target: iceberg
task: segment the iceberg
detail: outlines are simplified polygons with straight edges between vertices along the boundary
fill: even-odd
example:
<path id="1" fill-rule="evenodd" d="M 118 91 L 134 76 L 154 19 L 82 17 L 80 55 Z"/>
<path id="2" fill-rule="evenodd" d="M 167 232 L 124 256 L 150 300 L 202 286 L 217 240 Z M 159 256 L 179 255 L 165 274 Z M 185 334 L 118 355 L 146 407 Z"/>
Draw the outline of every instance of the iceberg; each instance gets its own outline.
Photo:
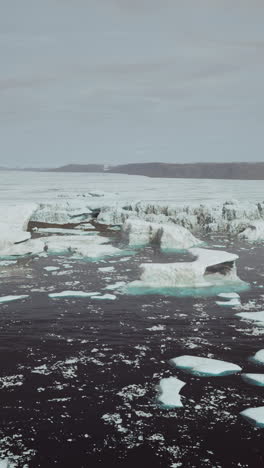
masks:
<path id="1" fill-rule="evenodd" d="M 255 354 L 251 359 L 251 361 L 256 362 L 258 364 L 264 364 L 264 349 L 262 349 L 255 353 Z"/>
<path id="2" fill-rule="evenodd" d="M 175 377 L 171 377 L 167 378 L 163 378 L 160 382 L 158 388 L 159 393 L 158 400 L 166 407 L 171 407 L 178 408 L 183 407 L 179 393 L 182 388 L 186 383 Z"/>
<path id="3" fill-rule="evenodd" d="M 264 326 L 264 311 L 259 311 L 257 312 L 241 312 L 236 314 L 237 316 L 242 318 L 246 320 L 250 320 L 258 323 L 256 324 L 258 325 Z"/>
<path id="4" fill-rule="evenodd" d="M 4 303 L 20 300 L 25 299 L 29 297 L 28 295 L 10 295 L 8 296 L 4 296 L 0 297 L 0 303 Z"/>
<path id="5" fill-rule="evenodd" d="M 197 376 L 201 377 L 218 376 L 223 376 L 227 375 L 234 374 L 241 371 L 241 367 L 235 364 L 229 362 L 208 358 L 199 357 L 195 356 L 185 355 L 179 357 L 173 358 L 170 362 L 176 367 L 182 369 L 191 374 Z"/>
<path id="6" fill-rule="evenodd" d="M 246 374 L 241 374 L 242 379 L 248 383 L 252 385 L 259 386 L 264 386 L 264 374 L 244 373 Z"/>
<path id="7" fill-rule="evenodd" d="M 162 287 L 183 288 L 191 288 L 189 287 L 199 288 L 223 284 L 243 283 L 237 276 L 235 262 L 238 257 L 238 255 L 222 251 L 197 248 L 189 249 L 191 254 L 195 256 L 196 260 L 192 262 L 183 262 L 160 264 L 156 263 L 146 263 L 140 265 L 142 272 L 140 280 L 130 283 L 130 287 L 147 287 L 158 288 Z"/>
<path id="8" fill-rule="evenodd" d="M 249 408 L 241 412 L 240 413 L 241 416 L 247 420 L 251 424 L 255 427 L 260 428 L 264 428 L 264 406 L 260 407 Z"/>
<path id="9" fill-rule="evenodd" d="M 128 239 L 130 246 L 142 246 L 151 243 L 157 243 L 164 250 L 174 249 L 179 250 L 187 249 L 201 243 L 202 242 L 197 239 L 186 229 L 180 225 L 151 223 L 135 219 L 128 219 L 124 224 L 122 229 L 123 233 Z"/>

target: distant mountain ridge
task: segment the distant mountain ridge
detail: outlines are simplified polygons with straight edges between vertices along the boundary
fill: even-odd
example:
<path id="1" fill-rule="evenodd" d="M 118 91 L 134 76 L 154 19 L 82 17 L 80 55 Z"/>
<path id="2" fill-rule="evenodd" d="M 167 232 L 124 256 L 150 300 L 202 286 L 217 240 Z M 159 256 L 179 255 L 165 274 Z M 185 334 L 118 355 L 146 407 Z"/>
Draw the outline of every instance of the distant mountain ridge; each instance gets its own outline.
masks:
<path id="1" fill-rule="evenodd" d="M 117 173 L 129 175 L 141 175 L 151 177 L 171 178 L 222 179 L 255 180 L 264 180 L 264 163 L 192 163 L 184 164 L 152 162 L 153 163 L 135 163 L 113 166 L 108 166 L 100 164 L 70 164 L 55 168 L 30 168 L 16 169 L 0 168 L 2 170 L 15 170 L 26 171 L 49 172 L 65 172 L 96 173 Z"/>

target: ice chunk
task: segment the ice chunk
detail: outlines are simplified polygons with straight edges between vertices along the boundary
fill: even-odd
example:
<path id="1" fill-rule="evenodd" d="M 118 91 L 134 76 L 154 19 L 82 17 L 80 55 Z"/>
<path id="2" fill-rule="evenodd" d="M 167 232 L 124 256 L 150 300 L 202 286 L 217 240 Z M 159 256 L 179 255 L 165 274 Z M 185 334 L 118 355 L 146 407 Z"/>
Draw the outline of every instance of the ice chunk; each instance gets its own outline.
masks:
<path id="1" fill-rule="evenodd" d="M 264 311 L 260 311 L 256 312 L 242 312 L 235 314 L 238 316 L 246 320 L 251 320 L 257 322 L 257 324 L 264 326 Z"/>
<path id="2" fill-rule="evenodd" d="M 234 299 L 238 298 L 236 299 L 240 298 L 239 294 L 238 294 L 234 292 L 226 292 L 222 293 L 219 293 L 218 296 L 221 297 L 230 299 Z"/>
<path id="3" fill-rule="evenodd" d="M 136 281 L 130 284 L 131 287 L 182 287 L 204 287 L 228 283 L 237 283 L 242 281 L 237 277 L 236 270 L 235 261 L 238 257 L 237 255 L 222 251 L 195 248 L 189 250 L 197 259 L 192 262 L 182 262 L 162 264 L 152 263 L 141 264 L 142 275 L 140 281 Z"/>
<path id="4" fill-rule="evenodd" d="M 264 349 L 257 351 L 256 354 L 250 359 L 253 361 L 259 364 L 264 364 Z"/>
<path id="5" fill-rule="evenodd" d="M 189 373 L 198 376 L 202 377 L 215 376 L 222 376 L 236 373 L 242 371 L 241 367 L 235 364 L 224 361 L 208 358 L 199 357 L 195 356 L 185 355 L 171 359 L 171 363 L 178 368 L 183 369 Z"/>
<path id="6" fill-rule="evenodd" d="M 98 268 L 99 271 L 104 272 L 111 272 L 115 270 L 115 268 L 113 267 L 102 267 Z"/>
<path id="7" fill-rule="evenodd" d="M 71 253 L 81 257 L 90 258 L 100 258 L 105 256 L 118 255 L 122 255 L 123 252 L 119 249 L 107 243 L 109 240 L 108 238 L 97 235 L 89 236 L 79 236 L 54 236 L 42 238 L 42 241 L 45 242 L 45 246 L 49 253 Z"/>
<path id="8" fill-rule="evenodd" d="M 216 301 L 216 304 L 220 306 L 228 306 L 233 307 L 241 305 L 241 303 L 239 299 L 235 298 L 233 299 L 228 300 L 230 301 Z"/>
<path id="9" fill-rule="evenodd" d="M 4 296 L 0 297 L 0 303 L 3 303 L 15 301 L 24 299 L 30 297 L 27 295 L 10 295 L 8 296 Z"/>
<path id="10" fill-rule="evenodd" d="M 52 271 L 50 272 L 54 271 L 59 270 L 59 267 L 51 266 L 47 266 L 43 268 L 47 271 Z"/>
<path id="11" fill-rule="evenodd" d="M 146 245 L 150 243 L 158 243 L 162 249 L 186 249 L 202 243 L 197 239 L 186 229 L 180 225 L 166 224 L 150 223 L 136 219 L 128 219 L 123 226 L 123 232 L 128 238 L 130 246 L 135 246 Z"/>
<path id="12" fill-rule="evenodd" d="M 179 407 L 177 408 L 183 407 L 179 393 L 182 388 L 186 383 L 175 377 L 168 377 L 170 378 L 165 378 L 161 379 L 158 389 L 160 393 L 158 397 L 158 399 L 164 406 L 169 407 Z"/>
<path id="13" fill-rule="evenodd" d="M 93 299 L 100 300 L 115 300 L 116 298 L 116 296 L 112 294 L 105 294 L 103 295 L 95 295 L 91 298 Z"/>
<path id="14" fill-rule="evenodd" d="M 76 291 L 66 290 L 68 291 L 64 291 L 57 293 L 50 293 L 49 296 L 51 298 L 70 297 L 84 298 L 88 297 L 92 297 L 97 295 L 101 293 L 95 292 L 90 292 Z"/>
<path id="15" fill-rule="evenodd" d="M 246 374 L 241 374 L 241 376 L 243 379 L 243 380 L 252 385 L 259 386 L 264 386 L 264 374 L 244 373 Z"/>
<path id="16" fill-rule="evenodd" d="M 124 281 L 121 281 L 117 282 L 113 284 L 109 285 L 104 288 L 107 290 L 116 290 L 123 287 L 123 285 L 124 287 L 126 283 Z"/>
<path id="17" fill-rule="evenodd" d="M 254 426 L 258 428 L 264 428 L 264 406 L 260 407 L 249 408 L 239 413 L 243 417 Z"/>
<path id="18" fill-rule="evenodd" d="M 240 233 L 238 235 L 239 238 L 245 239 L 251 242 L 255 242 L 262 241 L 264 240 L 264 221 L 262 220 L 257 220 L 252 222 Z"/>

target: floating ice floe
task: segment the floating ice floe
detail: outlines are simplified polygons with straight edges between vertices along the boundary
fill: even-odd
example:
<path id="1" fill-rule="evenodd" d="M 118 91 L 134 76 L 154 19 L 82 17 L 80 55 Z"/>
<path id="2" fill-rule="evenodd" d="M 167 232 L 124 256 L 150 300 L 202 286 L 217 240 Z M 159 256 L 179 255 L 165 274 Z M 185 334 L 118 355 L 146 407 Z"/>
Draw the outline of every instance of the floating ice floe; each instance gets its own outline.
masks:
<path id="1" fill-rule="evenodd" d="M 252 385 L 259 386 L 264 386 L 264 374 L 244 373 L 246 374 L 241 374 L 241 376 L 243 379 L 243 380 Z"/>
<path id="2" fill-rule="evenodd" d="M 224 361 L 208 358 L 199 357 L 195 356 L 185 355 L 171 359 L 171 363 L 178 368 L 182 369 L 189 373 L 200 377 L 219 376 L 223 376 L 236 373 L 242 371 L 241 367 L 235 364 Z"/>
<path id="3" fill-rule="evenodd" d="M 117 282 L 113 284 L 109 285 L 104 288 L 107 290 L 116 290 L 121 288 L 125 286 L 126 283 L 124 281 L 120 281 L 118 282 Z"/>
<path id="4" fill-rule="evenodd" d="M 103 295 L 95 295 L 91 298 L 93 299 L 100 300 L 114 300 L 116 299 L 116 295 L 110 294 L 105 294 Z"/>
<path id="5" fill-rule="evenodd" d="M 71 297 L 83 298 L 96 296 L 97 295 L 101 293 L 95 292 L 90 292 L 76 291 L 66 290 L 68 291 L 64 291 L 57 293 L 50 293 L 49 296 L 51 298 Z"/>
<path id="6" fill-rule="evenodd" d="M 91 236 L 55 236 L 47 237 L 40 239 L 45 243 L 45 247 L 49 253 L 59 254 L 60 253 L 70 253 L 81 257 L 88 258 L 100 258 L 106 256 L 118 255 L 122 255 L 123 253 L 121 250 L 107 243 L 110 239 L 97 235 Z"/>
<path id="7" fill-rule="evenodd" d="M 162 249 L 179 249 L 177 250 L 187 249 L 196 245 L 201 244 L 201 242 L 191 234 L 188 230 L 181 226 L 173 224 L 166 224 L 150 223 L 136 219 L 128 219 L 123 226 L 123 232 L 128 238 L 130 246 L 137 246 L 146 245 L 150 243 L 158 243 Z"/>
<path id="8" fill-rule="evenodd" d="M 175 377 L 171 377 L 167 378 L 163 378 L 160 382 L 158 388 L 159 393 L 158 400 L 166 407 L 179 407 L 177 408 L 183 407 L 179 393 L 182 388 L 186 383 Z"/>
<path id="9" fill-rule="evenodd" d="M 49 272 L 53 272 L 54 271 L 59 270 L 59 267 L 51 266 L 47 266 L 43 268 L 45 270 Z"/>
<path id="10" fill-rule="evenodd" d="M 230 292 L 223 292 L 225 293 L 220 293 L 216 296 L 229 299 L 239 299 L 240 297 L 238 293 L 232 292 L 228 293 Z"/>
<path id="11" fill-rule="evenodd" d="M 238 235 L 239 238 L 249 240 L 247 241 L 254 242 L 263 241 L 264 239 L 264 221 L 262 220 L 257 220 L 252 222 L 240 233 Z"/>
<path id="12" fill-rule="evenodd" d="M 251 359 L 251 361 L 255 362 L 259 364 L 264 364 L 264 349 L 262 349 L 255 353 L 255 354 Z"/>
<path id="13" fill-rule="evenodd" d="M 111 272 L 115 270 L 115 268 L 113 267 L 102 267 L 98 268 L 99 271 L 104 272 Z"/>
<path id="14" fill-rule="evenodd" d="M 249 408 L 241 412 L 240 411 L 240 415 L 246 419 L 249 423 L 258 428 L 264 428 L 264 406 L 260 407 Z"/>
<path id="15" fill-rule="evenodd" d="M 240 299 L 234 298 L 232 299 L 231 299 L 227 301 L 216 301 L 216 304 L 220 306 L 226 306 L 233 307 L 240 306 L 241 304 Z"/>
<path id="16" fill-rule="evenodd" d="M 130 283 L 130 287 L 148 287 L 157 288 L 164 287 L 185 288 L 191 287 L 198 288 L 219 285 L 242 283 L 237 275 L 235 262 L 238 257 L 238 255 L 222 251 L 212 250 L 198 248 L 194 248 L 189 250 L 196 258 L 194 262 L 160 263 L 149 263 L 141 264 L 142 274 L 140 280 Z"/>
<path id="17" fill-rule="evenodd" d="M 264 311 L 260 311 L 256 312 L 242 312 L 235 314 L 238 316 L 246 320 L 257 322 L 257 326 L 258 325 L 264 326 Z"/>
<path id="18" fill-rule="evenodd" d="M 4 267 L 16 264 L 18 262 L 15 260 L 4 260 L 0 261 L 0 267 L 2 266 Z"/>
<path id="19" fill-rule="evenodd" d="M 25 299 L 29 297 L 28 295 L 10 295 L 8 296 L 4 296 L 0 297 L 0 303 L 4 303 L 20 300 Z"/>

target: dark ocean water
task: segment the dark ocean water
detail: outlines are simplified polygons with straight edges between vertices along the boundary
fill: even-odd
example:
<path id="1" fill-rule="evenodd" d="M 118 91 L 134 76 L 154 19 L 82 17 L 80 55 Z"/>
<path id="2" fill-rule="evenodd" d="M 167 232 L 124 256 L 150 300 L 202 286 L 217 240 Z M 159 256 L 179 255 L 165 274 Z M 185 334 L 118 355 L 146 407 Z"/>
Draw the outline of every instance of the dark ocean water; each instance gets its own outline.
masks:
<path id="1" fill-rule="evenodd" d="M 0 425 L 1 436 L 0 451 L 2 458 L 8 458 L 20 467 L 136 467 L 264 467 L 264 430 L 254 428 L 239 416 L 239 412 L 249 407 L 264 405 L 264 387 L 251 386 L 243 381 L 239 375 L 203 378 L 194 377 L 172 367 L 168 360 L 179 355 L 190 354 L 226 360 L 240 365 L 244 372 L 263 372 L 264 368 L 250 362 L 249 357 L 264 346 L 264 330 L 235 316 L 236 310 L 215 305 L 216 297 L 179 297 L 156 295 L 135 296 L 117 293 L 117 300 L 96 301 L 89 298 L 49 298 L 47 293 L 71 289 L 85 291 L 103 291 L 105 287 L 118 281 L 131 281 L 139 278 L 139 264 L 143 261 L 172 261 L 177 258 L 186 258 L 178 254 L 162 254 L 152 247 L 136 250 L 133 256 L 114 257 L 98 262 L 90 262 L 73 259 L 69 256 L 52 256 L 20 260 L 18 265 L 0 268 L 0 296 L 11 294 L 29 294 L 29 299 L 0 305 L 0 396 L 1 400 Z M 209 239 L 209 245 L 224 244 L 227 251 L 239 253 L 238 275 L 252 286 L 240 294 L 244 310 L 262 310 L 264 289 L 263 248 L 234 244 L 226 239 Z M 177 376 L 186 383 L 181 392 L 184 407 L 180 409 L 162 409 L 157 402 L 157 385 L 162 377 Z M 58 272 L 46 272 L 44 266 L 59 266 Z M 97 270 L 104 267 L 115 267 L 112 271 Z"/>

